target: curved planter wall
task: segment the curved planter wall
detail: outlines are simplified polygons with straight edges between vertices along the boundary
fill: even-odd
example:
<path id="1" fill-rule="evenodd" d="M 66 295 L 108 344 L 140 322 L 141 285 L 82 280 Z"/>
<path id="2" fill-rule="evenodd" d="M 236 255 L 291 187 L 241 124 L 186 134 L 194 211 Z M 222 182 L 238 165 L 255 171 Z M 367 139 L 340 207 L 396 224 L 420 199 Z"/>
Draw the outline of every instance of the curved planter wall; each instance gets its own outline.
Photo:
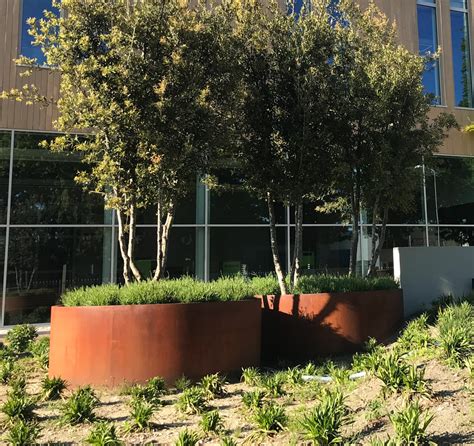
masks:
<path id="1" fill-rule="evenodd" d="M 371 337 L 383 342 L 399 328 L 403 320 L 403 297 L 402 290 L 384 290 L 378 291 L 268 296 L 261 297 L 262 307 L 262 355 L 268 358 L 310 358 L 320 355 L 337 354 L 354 352 Z"/>
<path id="2" fill-rule="evenodd" d="M 242 367 L 259 365 L 261 340 L 261 310 L 259 301 L 252 299 L 243 301 L 178 304 L 165 304 L 89 307 L 52 307 L 51 320 L 49 375 L 62 377 L 74 386 L 90 384 L 111 387 L 127 382 L 141 382 L 158 375 L 164 377 L 168 383 L 172 383 L 183 374 L 190 378 L 199 378 L 209 373 L 237 371 Z"/>

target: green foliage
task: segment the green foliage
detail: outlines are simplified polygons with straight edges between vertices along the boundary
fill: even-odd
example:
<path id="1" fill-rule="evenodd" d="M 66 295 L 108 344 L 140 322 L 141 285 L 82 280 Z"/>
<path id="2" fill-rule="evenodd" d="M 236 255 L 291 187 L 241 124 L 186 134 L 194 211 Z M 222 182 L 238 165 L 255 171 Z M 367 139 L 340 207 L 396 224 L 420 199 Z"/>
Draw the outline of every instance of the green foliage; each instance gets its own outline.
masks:
<path id="1" fill-rule="evenodd" d="M 423 413 L 418 401 L 413 401 L 408 403 L 404 409 L 399 412 L 389 416 L 390 420 L 392 423 L 396 434 L 396 438 L 401 444 L 412 445 L 421 445 L 426 443 L 427 441 L 426 431 L 434 416 L 427 414 L 423 416 Z"/>
<path id="2" fill-rule="evenodd" d="M 63 392 L 67 388 L 67 384 L 65 380 L 59 377 L 51 377 L 47 376 L 41 381 L 41 386 L 43 397 L 47 400 L 56 400 L 60 398 Z"/>
<path id="3" fill-rule="evenodd" d="M 191 431 L 187 429 L 185 429 L 179 433 L 177 441 L 176 440 L 175 446 L 195 446 L 199 442 L 200 438 L 199 434 L 193 431 Z"/>
<path id="4" fill-rule="evenodd" d="M 326 391 L 323 396 L 319 404 L 312 409 L 309 413 L 304 415 L 299 421 L 300 427 L 304 435 L 305 439 L 322 446 L 328 445 L 339 444 L 343 442 L 340 432 L 343 425 L 348 422 L 347 409 L 344 402 L 344 396 L 339 390 L 333 391 Z"/>
<path id="5" fill-rule="evenodd" d="M 201 388 L 195 386 L 184 390 L 179 397 L 176 403 L 179 410 L 184 413 L 191 414 L 199 414 L 203 412 L 207 409 L 206 399 Z"/>
<path id="6" fill-rule="evenodd" d="M 191 387 L 192 383 L 186 376 L 183 375 L 177 379 L 176 380 L 174 384 L 174 385 L 176 389 L 177 390 L 181 392 L 190 387 Z"/>
<path id="7" fill-rule="evenodd" d="M 363 291 L 380 290 L 395 289 L 399 288 L 399 284 L 390 277 L 384 277 L 366 278 L 353 276 L 335 275 L 321 274 L 323 275 L 303 275 L 299 280 L 297 287 L 294 291 L 297 294 L 337 292 L 350 292 Z"/>
<path id="8" fill-rule="evenodd" d="M 378 419 L 382 417 L 383 415 L 382 408 L 383 410 L 383 402 L 382 400 L 377 398 L 377 399 L 372 400 L 368 403 L 367 408 L 366 419 L 370 422 Z"/>
<path id="9" fill-rule="evenodd" d="M 19 418 L 14 421 L 10 427 L 7 434 L 6 439 L 7 444 L 11 446 L 29 446 L 35 444 L 40 432 L 40 428 L 38 423 L 29 421 Z"/>
<path id="10" fill-rule="evenodd" d="M 88 436 L 85 440 L 86 443 L 95 446 L 120 446 L 124 443 L 118 439 L 115 427 L 112 423 L 110 423 L 103 421 L 99 421 L 94 424 Z"/>
<path id="11" fill-rule="evenodd" d="M 146 385 L 141 385 L 137 384 L 129 388 L 127 392 L 130 395 L 135 398 L 142 399 L 156 406 L 161 405 L 160 397 L 167 392 L 166 391 L 165 382 L 163 378 L 159 377 L 154 377 L 147 381 Z"/>
<path id="12" fill-rule="evenodd" d="M 274 289 L 279 287 L 276 278 L 269 276 L 263 278 L 257 277 L 250 280 L 240 276 L 224 277 L 211 282 L 204 282 L 188 277 L 184 277 L 177 279 L 163 279 L 157 282 L 153 281 L 144 281 L 124 287 L 108 284 L 81 288 L 68 291 L 61 298 L 63 305 L 70 306 L 130 305 L 135 304 L 204 302 L 209 301 L 232 301 L 246 299 L 262 294 L 277 294 Z M 351 291 L 358 291 L 397 288 L 398 286 L 392 279 L 382 278 L 369 279 L 344 276 L 318 275 L 318 276 L 302 276 L 297 292 L 304 293 Z M 273 280 L 273 290 L 270 284 Z"/>
<path id="13" fill-rule="evenodd" d="M 353 356 L 352 363 L 352 367 L 354 370 L 361 371 L 375 372 L 381 362 L 382 357 L 385 353 L 385 350 L 383 346 L 378 344 L 375 339 L 369 339 L 365 346 L 365 352 L 361 353 L 357 353 Z"/>
<path id="14" fill-rule="evenodd" d="M 397 345 L 402 351 L 407 352 L 418 350 L 427 349 L 432 343 L 432 341 L 428 326 L 428 314 L 422 314 L 422 315 L 408 323 L 402 334 L 397 341 Z"/>
<path id="15" fill-rule="evenodd" d="M 133 431 L 148 429 L 151 425 L 151 419 L 154 413 L 155 407 L 153 403 L 147 401 L 142 398 L 138 398 L 134 397 L 130 402 L 130 406 L 131 410 L 130 413 L 131 421 L 128 427 L 128 430 Z"/>
<path id="16" fill-rule="evenodd" d="M 17 325 L 8 331 L 6 338 L 10 349 L 16 354 L 20 354 L 25 352 L 29 349 L 32 342 L 36 339 L 38 335 L 37 328 L 31 325 L 25 324 Z"/>
<path id="17" fill-rule="evenodd" d="M 16 375 L 10 379 L 9 384 L 10 388 L 9 393 L 11 394 L 20 395 L 26 392 L 26 377 L 22 374 L 18 374 L 20 375 Z"/>
<path id="18" fill-rule="evenodd" d="M 229 436 L 226 436 L 221 439 L 220 446 L 237 446 L 237 443 L 233 438 Z"/>
<path id="19" fill-rule="evenodd" d="M 260 372 L 257 368 L 253 367 L 250 367 L 246 368 L 242 368 L 241 381 L 250 386 L 255 386 L 259 385 L 260 382 L 262 377 Z"/>
<path id="20" fill-rule="evenodd" d="M 292 368 L 288 368 L 286 372 L 286 380 L 289 385 L 294 386 L 299 385 L 303 383 L 303 371 L 300 367 L 296 366 Z"/>
<path id="21" fill-rule="evenodd" d="M 216 374 L 212 374 L 204 376 L 199 383 L 199 386 L 202 391 L 203 396 L 207 399 L 211 399 L 223 396 L 225 393 L 224 386 L 226 380 L 217 373 Z"/>
<path id="22" fill-rule="evenodd" d="M 98 406 L 98 400 L 93 390 L 89 387 L 80 387 L 70 397 L 70 398 L 63 403 L 61 407 L 61 421 L 66 424 L 74 425 L 90 421 L 94 421 L 95 417 L 94 409 Z"/>
<path id="23" fill-rule="evenodd" d="M 253 390 L 255 391 L 245 392 L 242 396 L 242 401 L 245 407 L 250 410 L 254 410 L 263 406 L 264 400 L 266 396 L 266 392 L 261 390 Z"/>
<path id="24" fill-rule="evenodd" d="M 428 393 L 428 389 L 426 381 L 424 379 L 424 369 L 415 367 L 414 365 L 409 365 L 399 356 L 397 352 L 389 352 L 382 356 L 374 375 L 381 380 L 384 385 L 383 389 L 384 393 L 391 392 L 399 392 L 405 390 L 415 393 L 426 394 Z"/>
<path id="25" fill-rule="evenodd" d="M 284 385 L 286 382 L 286 378 L 285 373 L 277 372 L 272 374 L 263 376 L 261 382 L 262 387 L 266 390 L 268 395 L 275 398 L 285 395 Z"/>
<path id="26" fill-rule="evenodd" d="M 474 353 L 474 306 L 468 302 L 463 302 L 457 305 L 449 305 L 439 311 L 437 323 L 436 325 L 439 332 L 439 341 L 441 349 L 446 360 L 451 364 L 455 366 L 462 366 L 465 360 Z"/>
<path id="27" fill-rule="evenodd" d="M 0 366 L 0 382 L 4 384 L 7 384 L 13 375 L 13 374 L 15 370 L 15 363 L 11 360 L 3 360 Z"/>
<path id="28" fill-rule="evenodd" d="M 45 336 L 37 339 L 32 342 L 29 348 L 29 350 L 33 356 L 43 368 L 47 368 L 49 361 L 50 338 Z"/>
<path id="29" fill-rule="evenodd" d="M 34 410 L 36 403 L 35 399 L 27 394 L 23 386 L 23 389 L 19 388 L 15 389 L 7 394 L 7 398 L 3 405 L 2 404 L 1 410 L 8 418 L 12 422 L 17 419 L 21 419 L 27 421 L 32 420 L 34 416 Z"/>
<path id="30" fill-rule="evenodd" d="M 254 416 L 254 420 L 258 427 L 260 431 L 268 435 L 274 434 L 282 430 L 285 426 L 287 422 L 287 417 L 283 407 L 273 402 L 267 402 L 261 406 L 263 407 L 256 408 L 253 412 Z"/>
<path id="31" fill-rule="evenodd" d="M 223 422 L 217 410 L 213 410 L 204 413 L 201 419 L 199 424 L 204 433 L 216 432 L 222 429 L 223 425 Z"/>

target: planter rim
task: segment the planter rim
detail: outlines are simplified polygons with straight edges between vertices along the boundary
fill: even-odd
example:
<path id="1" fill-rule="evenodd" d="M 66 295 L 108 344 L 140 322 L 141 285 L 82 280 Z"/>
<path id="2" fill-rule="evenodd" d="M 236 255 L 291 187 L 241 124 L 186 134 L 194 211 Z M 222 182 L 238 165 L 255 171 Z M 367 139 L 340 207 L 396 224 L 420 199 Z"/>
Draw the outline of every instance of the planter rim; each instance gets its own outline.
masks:
<path id="1" fill-rule="evenodd" d="M 72 309 L 89 308 L 87 309 L 96 308 L 115 308 L 138 307 L 150 307 L 182 305 L 191 305 L 214 304 L 226 304 L 233 303 L 254 302 L 255 300 L 252 296 L 252 298 L 236 300 L 222 301 L 215 301 L 193 302 L 185 302 L 163 303 L 136 304 L 127 304 L 105 305 L 87 305 L 67 306 L 58 304 L 51 307 L 53 308 L 65 308 Z"/>

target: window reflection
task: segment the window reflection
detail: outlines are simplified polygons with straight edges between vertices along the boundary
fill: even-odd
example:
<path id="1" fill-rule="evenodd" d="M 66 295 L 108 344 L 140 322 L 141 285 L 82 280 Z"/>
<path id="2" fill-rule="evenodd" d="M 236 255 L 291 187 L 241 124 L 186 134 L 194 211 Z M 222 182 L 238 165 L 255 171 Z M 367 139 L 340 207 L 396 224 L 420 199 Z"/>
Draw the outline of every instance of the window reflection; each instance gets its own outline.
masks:
<path id="1" fill-rule="evenodd" d="M 8 184 L 9 176 L 10 156 L 11 136 L 11 132 L 4 132 L 0 131 L 0 224 L 6 224 L 6 218 L 8 199 Z"/>

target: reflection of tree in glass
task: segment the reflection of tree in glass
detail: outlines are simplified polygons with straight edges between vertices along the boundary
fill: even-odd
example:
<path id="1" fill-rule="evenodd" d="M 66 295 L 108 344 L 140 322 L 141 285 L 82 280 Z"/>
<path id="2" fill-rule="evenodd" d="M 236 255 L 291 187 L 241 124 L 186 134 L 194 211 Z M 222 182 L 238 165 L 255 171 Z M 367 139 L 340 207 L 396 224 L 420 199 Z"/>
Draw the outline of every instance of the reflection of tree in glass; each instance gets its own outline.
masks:
<path id="1" fill-rule="evenodd" d="M 461 42 L 462 64 L 462 69 L 461 67 L 463 90 L 462 99 L 458 105 L 462 107 L 471 107 L 472 103 L 470 84 L 470 66 L 469 47 L 468 42 L 464 36 Z"/>
<path id="2" fill-rule="evenodd" d="M 10 132 L 0 132 L 0 224 L 6 224 L 6 213 L 7 203 L 8 185 L 9 168 L 10 150 L 10 140 L 11 136 Z"/>

